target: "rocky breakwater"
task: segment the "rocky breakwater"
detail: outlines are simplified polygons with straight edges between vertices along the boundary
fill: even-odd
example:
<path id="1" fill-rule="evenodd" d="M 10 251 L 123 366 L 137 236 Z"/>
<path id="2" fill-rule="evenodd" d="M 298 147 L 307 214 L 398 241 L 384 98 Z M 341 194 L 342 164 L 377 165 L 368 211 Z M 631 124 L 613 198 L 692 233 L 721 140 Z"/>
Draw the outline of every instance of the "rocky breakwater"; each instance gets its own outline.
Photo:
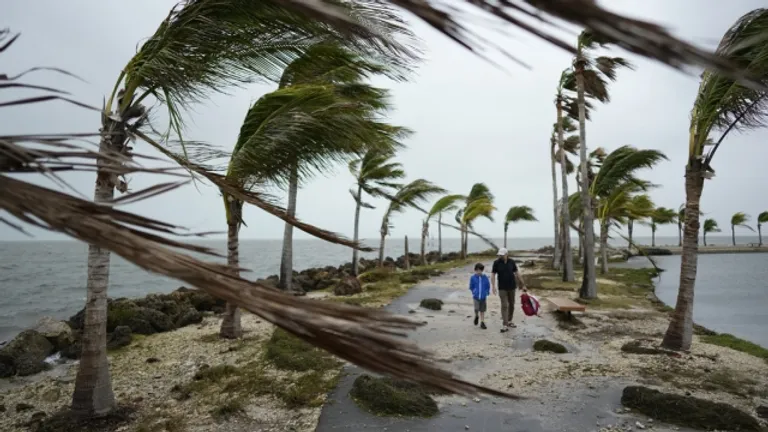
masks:
<path id="1" fill-rule="evenodd" d="M 146 335 L 163 332 L 201 322 L 205 313 L 217 313 L 224 310 L 224 302 L 213 297 L 202 291 L 183 287 L 168 294 L 151 294 L 139 299 L 109 299 L 107 315 L 108 349 L 116 349 L 130 344 L 134 334 Z M 83 309 L 66 321 L 58 321 L 49 317 L 42 318 L 35 327 L 25 330 L 0 349 L 0 378 L 31 375 L 47 369 L 51 364 L 45 360 L 57 352 L 64 358 L 75 359 L 79 357 L 82 348 L 81 340 L 85 317 Z"/>

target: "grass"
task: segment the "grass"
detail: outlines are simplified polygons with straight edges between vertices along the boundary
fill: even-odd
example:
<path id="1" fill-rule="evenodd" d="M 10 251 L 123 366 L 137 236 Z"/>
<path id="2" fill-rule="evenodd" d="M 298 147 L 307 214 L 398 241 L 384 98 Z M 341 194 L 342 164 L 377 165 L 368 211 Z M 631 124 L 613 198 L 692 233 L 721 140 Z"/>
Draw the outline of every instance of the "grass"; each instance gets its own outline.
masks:
<path id="1" fill-rule="evenodd" d="M 333 369 L 339 366 L 339 362 L 332 356 L 323 350 L 316 348 L 304 341 L 281 329 L 277 328 L 270 339 L 265 344 L 264 358 L 278 369 L 301 372 L 310 370 L 325 371 Z"/>
<path id="2" fill-rule="evenodd" d="M 355 402 L 364 409 L 376 415 L 385 416 L 432 417 L 438 413 L 437 404 L 426 389 L 419 385 L 390 378 L 381 378 L 363 374 L 354 381 L 350 395 Z"/>
<path id="3" fill-rule="evenodd" d="M 212 417 L 218 420 L 225 420 L 235 415 L 239 415 L 245 413 L 245 408 L 242 400 L 238 399 L 228 399 L 221 403 L 211 410 L 210 413 Z"/>
<path id="4" fill-rule="evenodd" d="M 714 334 L 700 336 L 701 342 L 724 347 L 749 354 L 756 357 L 764 359 L 768 362 L 768 349 L 761 346 L 726 333 L 724 334 Z"/>
<path id="5" fill-rule="evenodd" d="M 645 368 L 641 370 L 642 374 L 650 378 L 655 378 L 668 383 L 677 388 L 692 390 L 701 390 L 713 392 L 724 392 L 745 398 L 752 397 L 768 397 L 768 388 L 760 386 L 759 382 L 738 371 L 727 368 L 722 368 L 715 370 L 690 368 L 672 365 L 666 369 L 656 368 Z"/>
<path id="6" fill-rule="evenodd" d="M 187 423 L 186 418 L 180 415 L 171 415 L 166 417 L 163 412 L 162 414 L 153 413 L 152 415 L 143 418 L 139 421 L 133 432 L 183 432 L 187 430 Z M 158 417 L 163 417 L 159 419 Z"/>
<path id="7" fill-rule="evenodd" d="M 337 386 L 340 374 L 336 373 L 330 378 L 326 378 L 324 374 L 318 371 L 313 371 L 302 376 L 291 386 L 286 388 L 279 393 L 278 397 L 286 404 L 288 408 L 311 407 L 317 407 L 322 405 L 325 399 L 324 396 Z"/>

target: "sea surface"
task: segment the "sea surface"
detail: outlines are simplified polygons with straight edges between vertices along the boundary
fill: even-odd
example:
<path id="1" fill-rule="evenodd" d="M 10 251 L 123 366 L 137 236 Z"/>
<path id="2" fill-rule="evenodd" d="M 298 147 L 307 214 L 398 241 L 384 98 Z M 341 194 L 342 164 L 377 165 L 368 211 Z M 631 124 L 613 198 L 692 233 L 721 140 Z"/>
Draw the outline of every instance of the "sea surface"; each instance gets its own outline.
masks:
<path id="1" fill-rule="evenodd" d="M 85 296 L 87 245 L 72 241 L 28 241 L 24 242 L 0 242 L 0 341 L 8 340 L 20 331 L 33 325 L 44 315 L 65 320 L 84 306 Z M 719 265 L 709 269 L 707 265 L 700 265 L 700 275 L 709 275 L 710 270 L 714 276 L 700 276 L 702 298 L 707 299 L 709 280 L 727 281 L 729 289 L 739 299 L 756 290 L 763 292 L 762 305 L 768 305 L 766 254 L 743 254 L 733 257 L 729 265 Z M 147 272 L 113 255 L 111 263 L 109 297 L 140 297 L 150 293 L 168 293 L 181 286 L 180 282 Z M 252 280 L 278 273 L 282 240 L 253 240 L 243 239 L 240 246 L 241 265 L 252 271 L 242 276 Z M 298 271 L 308 268 L 331 265 L 336 266 L 351 261 L 351 250 L 345 247 L 326 243 L 318 240 L 294 240 L 294 269 Z M 552 238 L 509 238 L 508 243 L 509 249 L 533 249 L 552 244 Z M 387 238 L 385 256 L 397 257 L 403 254 L 403 239 Z M 226 254 L 224 238 L 196 242 L 217 250 L 222 256 Z M 660 290 L 670 290 L 666 284 L 675 279 L 672 274 L 679 269 L 679 265 L 667 264 L 671 270 L 665 274 Z M 455 238 L 442 239 L 444 253 L 459 250 L 459 240 Z M 468 244 L 470 252 L 488 249 L 488 245 L 473 237 Z M 677 245 L 677 237 L 657 237 L 657 245 Z M 707 241 L 712 244 L 729 244 L 731 237 L 713 237 Z M 742 310 L 738 308 L 726 313 L 728 321 L 735 321 Z M 437 250 L 437 239 L 430 238 L 426 250 Z M 721 255 L 706 256 L 706 262 L 719 263 Z M 419 250 L 418 240 L 411 239 L 410 248 L 412 253 Z M 736 239 L 741 244 L 757 241 L 746 237 Z M 638 237 L 637 243 L 650 244 L 650 238 Z M 365 239 L 364 244 L 378 245 L 378 239 Z M 363 258 L 377 258 L 377 253 L 362 253 Z M 762 323 L 768 325 L 768 316 L 762 315 Z M 703 325 L 719 328 L 704 319 Z M 714 309 L 722 308 L 721 304 L 715 302 Z M 664 262 L 677 257 L 662 257 Z M 747 301 L 746 308 L 755 307 Z M 704 304 L 699 310 L 709 310 Z M 503 240 L 495 239 L 500 246 Z"/>
<path id="2" fill-rule="evenodd" d="M 694 322 L 721 333 L 729 333 L 768 348 L 768 253 L 734 253 L 730 254 L 699 254 L 697 276 L 694 294 Z M 667 305 L 675 307 L 679 285 L 681 256 L 659 256 L 654 258 L 658 266 L 666 271 L 655 281 L 657 297 Z M 646 258 L 636 257 L 629 260 L 628 266 L 645 266 L 649 263 Z"/>

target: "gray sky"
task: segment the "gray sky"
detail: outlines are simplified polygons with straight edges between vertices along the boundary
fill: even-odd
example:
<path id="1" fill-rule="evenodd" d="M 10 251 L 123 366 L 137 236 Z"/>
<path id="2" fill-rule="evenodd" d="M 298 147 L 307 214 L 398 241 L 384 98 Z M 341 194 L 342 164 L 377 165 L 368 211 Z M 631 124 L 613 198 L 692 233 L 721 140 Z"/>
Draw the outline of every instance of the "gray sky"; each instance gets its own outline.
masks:
<path id="1" fill-rule="evenodd" d="M 415 32 L 423 40 L 428 58 L 410 83 L 398 84 L 376 79 L 376 84 L 391 88 L 396 108 L 390 121 L 410 127 L 416 132 L 398 158 L 411 179 L 424 177 L 455 193 L 467 193 L 474 182 L 486 182 L 497 197 L 497 222 L 480 221 L 475 228 L 494 237 L 502 236 L 502 216 L 511 205 L 530 205 L 541 222 L 510 227 L 510 237 L 549 237 L 552 232 L 552 198 L 548 150 L 550 129 L 556 117 L 552 101 L 559 73 L 570 63 L 568 54 L 515 30 L 509 38 L 486 34 L 532 66 L 530 71 L 492 55 L 504 68 L 491 65 L 413 19 Z M 34 66 L 57 66 L 82 76 L 88 84 L 45 72 L 29 75 L 27 81 L 70 90 L 77 99 L 98 106 L 113 87 L 119 73 L 144 37 L 148 37 L 165 17 L 175 0 L 73 1 L 36 0 L 4 4 L 4 25 L 23 35 L 2 57 L 2 72 L 13 73 Z M 698 78 L 615 50 L 612 54 L 628 57 L 637 69 L 622 71 L 611 89 L 612 103 L 597 108 L 586 128 L 588 148 L 605 147 L 609 151 L 625 144 L 662 150 L 671 160 L 644 174 L 647 179 L 664 186 L 651 193 L 657 205 L 676 208 L 684 201 L 683 170 L 687 153 L 689 112 L 698 86 Z M 706 183 L 701 209 L 727 229 L 731 213 L 742 210 L 753 216 L 768 209 L 766 161 L 768 130 L 733 135 L 719 150 L 714 162 L 718 177 Z M 765 5 L 763 0 L 704 0 L 648 1 L 611 0 L 613 10 L 667 25 L 678 35 L 701 45 L 713 46 L 732 23 L 745 12 Z M 230 95 L 217 95 L 188 114 L 186 138 L 206 141 L 231 150 L 249 104 L 275 87 L 265 84 L 230 90 Z M 224 230 L 224 209 L 215 188 L 188 186 L 170 194 L 128 206 L 127 210 L 172 222 L 195 231 Z M 318 177 L 298 192 L 298 216 L 307 222 L 351 237 L 354 203 L 348 192 L 353 180 L 344 165 L 333 174 Z M 98 115 L 60 103 L 4 111 L 0 133 L 97 131 L 99 124 Z M 247 208 L 241 238 L 282 238 L 283 222 L 253 208 Z M 362 238 L 377 238 L 385 203 L 378 201 L 374 210 L 363 210 L 360 229 Z M 393 236 L 419 236 L 421 215 L 414 210 L 394 218 Z M 91 198 L 95 174 L 68 175 L 66 179 L 84 194 Z M 159 179 L 139 174 L 129 183 L 133 189 L 149 186 Z M 0 225 L 0 240 L 20 240 L 26 237 Z M 62 237 L 39 230 L 30 230 L 38 240 Z M 676 227 L 662 227 L 657 235 L 676 235 Z M 640 227 L 635 235 L 650 235 L 650 228 Z M 146 145 L 138 144 L 137 151 L 151 154 Z M 294 238 L 308 238 L 299 231 Z"/>

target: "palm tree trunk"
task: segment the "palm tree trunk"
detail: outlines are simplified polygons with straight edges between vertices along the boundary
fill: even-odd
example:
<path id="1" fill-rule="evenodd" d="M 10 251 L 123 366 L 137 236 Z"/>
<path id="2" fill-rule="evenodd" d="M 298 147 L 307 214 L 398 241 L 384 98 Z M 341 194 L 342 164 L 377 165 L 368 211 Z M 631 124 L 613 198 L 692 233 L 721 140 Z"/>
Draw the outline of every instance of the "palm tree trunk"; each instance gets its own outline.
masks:
<path id="1" fill-rule="evenodd" d="M 507 248 L 507 227 L 505 227 L 504 232 L 503 247 L 506 248 Z"/>
<path id="2" fill-rule="evenodd" d="M 73 412 L 82 417 L 103 416 L 114 410 L 116 404 L 112 386 L 106 350 L 108 293 L 110 262 L 110 251 L 89 244 L 88 254 L 87 291 L 81 357 L 75 381 L 71 407 Z M 98 151 L 103 154 L 112 152 L 123 153 L 126 141 L 125 122 L 113 120 L 105 114 L 102 118 L 102 134 Z M 94 191 L 94 203 L 102 203 L 112 200 L 114 196 L 114 190 L 118 183 L 117 176 L 105 170 L 112 164 L 100 159 Z"/>
<path id="3" fill-rule="evenodd" d="M 686 215 L 683 247 L 681 260 L 680 285 L 675 308 L 668 328 L 662 342 L 664 348 L 676 350 L 689 350 L 692 343 L 694 291 L 697 269 L 700 201 L 704 182 L 702 165 L 700 161 L 693 159 L 686 169 Z"/>
<path id="4" fill-rule="evenodd" d="M 386 232 L 383 228 L 380 232 L 381 235 L 379 253 L 379 267 L 383 267 L 384 259 L 384 252 L 385 242 Z"/>
<path id="5" fill-rule="evenodd" d="M 655 241 L 656 228 L 654 227 L 652 227 L 652 247 L 654 247 L 656 246 Z"/>
<path id="6" fill-rule="evenodd" d="M 551 174 L 552 178 L 553 200 L 554 231 L 554 237 L 553 254 L 552 265 L 553 269 L 558 270 L 560 269 L 560 262 L 559 258 L 560 252 L 559 219 L 559 206 L 557 184 L 556 167 L 555 152 L 551 151 Z"/>
<path id="7" fill-rule="evenodd" d="M 354 223 L 354 230 L 353 239 L 355 242 L 359 241 L 359 223 L 361 207 L 362 199 L 362 188 L 359 184 L 357 194 L 356 203 Z M 359 252 L 357 249 L 353 249 L 352 266 L 352 272 L 355 277 L 359 274 Z"/>
<path id="8" fill-rule="evenodd" d="M 560 157 L 562 192 L 562 206 L 561 211 L 563 235 L 562 249 L 563 259 L 563 281 L 572 282 L 575 280 L 573 265 L 572 251 L 570 239 L 570 225 L 571 221 L 568 203 L 568 189 L 565 151 L 563 150 L 564 144 L 564 137 L 562 121 L 563 119 L 562 106 L 562 102 L 559 98 L 556 103 L 557 113 L 558 144 L 560 151 Z"/>
<path id="9" fill-rule="evenodd" d="M 292 250 L 292 243 L 293 225 L 286 223 L 284 229 L 283 247 L 282 250 L 280 272 L 279 287 L 283 290 L 288 291 L 292 291 L 292 277 L 293 273 Z M 294 218 L 296 212 L 296 203 L 298 188 L 298 165 L 294 165 L 292 169 L 291 176 L 289 180 L 288 196 L 287 215 Z"/>
<path id="10" fill-rule="evenodd" d="M 757 226 L 758 230 L 759 240 L 758 246 L 761 247 L 763 246 L 762 240 L 761 225 L 762 224 L 758 224 Z"/>
<path id="11" fill-rule="evenodd" d="M 580 293 L 580 297 L 586 299 L 597 298 L 597 291 L 595 270 L 594 247 L 594 230 L 592 209 L 587 168 L 587 154 L 586 150 L 587 146 L 585 124 L 585 101 L 584 92 L 583 59 L 577 59 L 576 74 L 579 118 L 581 177 L 582 186 L 581 191 L 583 214 L 584 248 L 584 276 Z"/>
<path id="12" fill-rule="evenodd" d="M 233 200 L 228 202 L 230 209 L 227 223 L 228 227 L 227 248 L 227 263 L 233 275 L 239 276 L 239 225 L 240 221 L 239 208 L 238 202 Z M 227 302 L 220 329 L 220 337 L 230 339 L 235 339 L 242 336 L 242 329 L 239 308 L 234 304 Z"/>
<path id="13" fill-rule="evenodd" d="M 682 235 L 683 231 L 683 228 L 681 222 L 678 222 L 678 232 L 679 242 L 678 246 L 681 247 L 682 247 L 683 243 Z"/>
<path id="14" fill-rule="evenodd" d="M 631 249 L 633 244 L 633 220 L 629 219 L 627 224 L 628 232 L 628 249 L 632 250 Z"/>
<path id="15" fill-rule="evenodd" d="M 736 246 L 735 233 L 735 227 L 736 226 L 732 225 L 732 242 L 733 246 Z"/>
<path id="16" fill-rule="evenodd" d="M 428 222 L 424 221 L 423 223 L 421 237 L 420 260 L 420 265 L 426 265 L 426 240 L 428 232 Z"/>
<path id="17" fill-rule="evenodd" d="M 707 237 L 707 233 L 705 230 L 703 233 L 703 242 L 705 247 L 707 246 L 706 235 Z"/>
<path id="18" fill-rule="evenodd" d="M 608 226 L 606 222 L 601 222 L 600 227 L 600 243 L 601 265 L 601 274 L 606 274 L 608 271 L 608 248 L 607 244 L 608 238 Z"/>
<path id="19" fill-rule="evenodd" d="M 439 256 L 438 261 L 442 260 L 442 246 L 441 225 L 441 214 L 438 214 L 438 254 Z"/>
<path id="20" fill-rule="evenodd" d="M 465 236 L 466 236 L 464 223 L 460 227 L 460 256 L 462 259 L 466 259 L 465 244 Z"/>
<path id="21" fill-rule="evenodd" d="M 409 250 L 408 245 L 408 238 L 406 234 L 404 241 L 404 265 L 406 270 L 409 270 L 410 268 Z"/>

